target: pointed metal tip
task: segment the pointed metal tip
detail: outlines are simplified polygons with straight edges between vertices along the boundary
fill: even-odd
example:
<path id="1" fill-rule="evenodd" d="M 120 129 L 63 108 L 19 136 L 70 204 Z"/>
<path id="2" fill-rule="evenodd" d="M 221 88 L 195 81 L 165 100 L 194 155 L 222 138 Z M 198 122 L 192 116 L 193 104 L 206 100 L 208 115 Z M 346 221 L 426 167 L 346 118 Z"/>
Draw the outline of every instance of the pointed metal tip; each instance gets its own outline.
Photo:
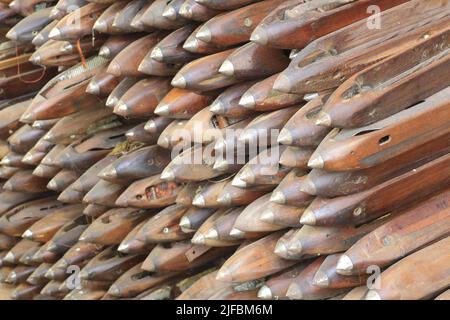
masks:
<path id="1" fill-rule="evenodd" d="M 33 45 L 38 46 L 44 42 L 45 40 L 45 39 L 42 34 L 38 34 L 33 38 L 32 43 Z"/>
<path id="2" fill-rule="evenodd" d="M 313 211 L 309 209 L 306 209 L 302 215 L 300 219 L 300 223 L 303 225 L 308 225 L 312 226 L 316 225 L 316 219 L 315 215 Z"/>
<path id="3" fill-rule="evenodd" d="M 7 158 L 3 158 L 0 162 L 0 165 L 7 166 L 9 166 L 11 163 L 11 159 Z"/>
<path id="4" fill-rule="evenodd" d="M 225 60 L 222 64 L 219 69 L 219 73 L 230 77 L 234 75 L 234 66 L 232 62 L 228 60 Z"/>
<path id="5" fill-rule="evenodd" d="M 239 239 L 245 236 L 245 232 L 242 231 L 236 228 L 234 228 L 230 231 L 229 235 L 234 238 Z"/>
<path id="6" fill-rule="evenodd" d="M 277 142 L 280 144 L 287 145 L 291 145 L 293 141 L 292 136 L 289 130 L 285 128 L 283 128 L 280 132 L 277 138 Z"/>
<path id="7" fill-rule="evenodd" d="M 129 244 L 120 244 L 118 248 L 118 251 L 124 253 L 128 253 L 130 245 L 129 247 Z"/>
<path id="8" fill-rule="evenodd" d="M 56 40 L 56 39 L 61 37 L 61 31 L 57 28 L 53 28 L 50 32 L 48 36 L 49 36 L 50 39 L 55 40 Z"/>
<path id="9" fill-rule="evenodd" d="M 300 51 L 299 49 L 292 49 L 289 54 L 289 59 L 292 60 L 297 56 Z"/>
<path id="10" fill-rule="evenodd" d="M 212 113 L 219 114 L 223 113 L 224 110 L 223 105 L 220 101 L 216 100 L 211 104 L 209 111 L 210 110 Z"/>
<path id="11" fill-rule="evenodd" d="M 205 200 L 203 196 L 204 195 L 198 194 L 194 197 L 194 198 L 192 202 L 192 203 L 194 206 L 203 207 L 205 206 Z"/>
<path id="12" fill-rule="evenodd" d="M 278 204 L 286 204 L 286 199 L 284 195 L 281 191 L 274 191 L 271 196 L 270 199 L 270 201 Z"/>
<path id="13" fill-rule="evenodd" d="M 42 177 L 42 176 L 44 173 L 43 168 L 40 166 L 38 166 L 38 168 L 37 166 L 33 172 L 33 175 L 40 177 Z"/>
<path id="14" fill-rule="evenodd" d="M 224 171 L 228 169 L 229 165 L 226 159 L 222 158 L 220 158 L 216 160 L 213 166 L 213 169 L 219 171 Z"/>
<path id="15" fill-rule="evenodd" d="M 112 96 L 108 97 L 107 101 L 106 102 L 106 106 L 109 107 L 115 107 L 118 102 L 118 101 L 117 97 L 110 97 Z"/>
<path id="16" fill-rule="evenodd" d="M 167 104 L 159 104 L 156 108 L 154 112 L 156 114 L 160 116 L 168 116 L 170 114 L 169 109 L 169 105 Z"/>
<path id="17" fill-rule="evenodd" d="M 198 48 L 198 40 L 196 38 L 192 38 L 192 39 L 186 41 L 183 45 L 183 49 L 190 52 L 196 52 Z"/>
<path id="18" fill-rule="evenodd" d="M 231 205 L 232 201 L 231 196 L 231 194 L 227 193 L 223 194 L 222 194 L 217 197 L 217 202 L 222 205 Z"/>
<path id="19" fill-rule="evenodd" d="M 108 31 L 107 28 L 108 26 L 106 21 L 102 19 L 97 19 L 95 23 L 94 24 L 93 29 L 97 31 L 102 33 L 106 33 Z"/>
<path id="20" fill-rule="evenodd" d="M 117 178 L 117 172 L 115 168 L 111 165 L 112 166 L 107 167 L 102 171 L 99 174 L 99 176 L 100 178 L 113 179 Z"/>
<path id="21" fill-rule="evenodd" d="M 132 131 L 130 131 L 125 134 L 125 135 L 127 138 L 131 138 L 135 136 L 134 132 Z"/>
<path id="22" fill-rule="evenodd" d="M 124 113 L 128 112 L 128 106 L 124 103 L 121 101 L 119 101 L 115 107 L 114 110 L 115 108 L 114 112 L 120 113 Z"/>
<path id="23" fill-rule="evenodd" d="M 17 33 L 14 29 L 10 29 L 6 35 L 7 38 L 11 40 L 16 41 L 17 39 Z"/>
<path id="24" fill-rule="evenodd" d="M 350 258 L 350 257 L 344 254 L 339 259 L 337 264 L 336 269 L 338 273 L 349 273 L 353 268 L 353 263 Z"/>
<path id="25" fill-rule="evenodd" d="M 179 10 L 179 14 L 183 17 L 188 19 L 192 18 L 192 11 L 188 2 L 184 2 L 186 3 L 183 3 Z"/>
<path id="26" fill-rule="evenodd" d="M 323 288 L 325 288 L 329 287 L 329 279 L 326 273 L 320 270 L 315 273 L 313 280 L 313 285 Z"/>
<path id="27" fill-rule="evenodd" d="M 33 161 L 33 155 L 28 153 L 21 159 L 22 164 L 23 163 L 28 164 L 34 164 L 32 163 Z"/>
<path id="28" fill-rule="evenodd" d="M 249 166 L 245 166 L 238 174 L 237 176 L 238 178 L 246 183 L 251 184 L 255 182 L 255 176 L 253 172 Z"/>
<path id="29" fill-rule="evenodd" d="M 376 290 L 369 290 L 366 294 L 364 298 L 364 300 L 382 300 L 381 296 L 379 294 Z"/>
<path id="30" fill-rule="evenodd" d="M 303 100 L 304 100 L 308 102 L 313 100 L 319 97 L 319 93 L 309 93 L 304 95 Z"/>
<path id="31" fill-rule="evenodd" d="M 267 285 L 263 285 L 259 290 L 257 294 L 257 297 L 263 300 L 272 300 L 272 298 L 273 298 L 271 289 Z"/>
<path id="32" fill-rule="evenodd" d="M 113 285 L 109 288 L 108 293 L 109 294 L 113 296 L 117 296 L 116 297 L 120 296 L 120 290 L 117 286 Z"/>
<path id="33" fill-rule="evenodd" d="M 113 75 L 118 77 L 122 75 L 122 73 L 121 66 L 117 63 L 113 61 L 113 62 L 110 63 L 108 67 L 107 72 Z"/>
<path id="34" fill-rule="evenodd" d="M 31 239 L 29 240 L 33 239 L 33 233 L 32 231 L 28 229 L 29 230 L 27 230 L 22 234 L 22 238 L 29 239 Z"/>
<path id="35" fill-rule="evenodd" d="M 109 59 L 111 54 L 111 52 L 109 48 L 105 46 L 102 46 L 99 51 L 99 56 L 103 57 L 104 58 Z"/>
<path id="36" fill-rule="evenodd" d="M 8 252 L 4 258 L 5 261 L 10 263 L 14 263 L 15 262 L 15 258 L 14 254 L 10 251 L 11 252 Z"/>
<path id="37" fill-rule="evenodd" d="M 63 53 L 69 53 L 73 52 L 74 47 L 71 43 L 67 43 L 60 47 L 60 52 Z"/>
<path id="38" fill-rule="evenodd" d="M 238 176 L 235 176 L 232 181 L 232 185 L 239 188 L 245 188 L 247 187 L 247 183 L 239 178 Z"/>
<path id="39" fill-rule="evenodd" d="M 157 144 L 158 145 L 164 148 L 169 148 L 170 146 L 170 140 L 166 137 L 161 135 L 158 139 Z"/>
<path id="40" fill-rule="evenodd" d="M 211 41 L 212 37 L 211 31 L 210 31 L 208 27 L 204 26 L 195 34 L 195 36 L 196 38 L 201 40 L 202 41 L 207 42 L 207 43 Z"/>
<path id="41" fill-rule="evenodd" d="M 166 18 L 171 20 L 175 20 L 177 16 L 177 11 L 171 6 L 166 6 L 165 10 L 163 11 L 162 16 Z"/>
<path id="42" fill-rule="evenodd" d="M 52 9 L 50 13 L 49 17 L 55 20 L 59 15 L 60 14 L 60 10 L 59 9 L 55 7 L 55 8 Z"/>
<path id="43" fill-rule="evenodd" d="M 318 193 L 314 184 L 308 176 L 306 176 L 306 177 L 302 182 L 299 189 L 300 189 L 301 192 L 311 195 L 315 195 Z"/>
<path id="44" fill-rule="evenodd" d="M 183 89 L 187 87 L 186 86 L 187 84 L 185 79 L 182 75 L 178 74 L 172 79 L 171 84 L 174 88 L 175 87 Z"/>
<path id="45" fill-rule="evenodd" d="M 156 130 L 156 123 L 152 120 L 150 120 L 145 124 L 144 129 L 145 131 L 152 132 Z"/>
<path id="46" fill-rule="evenodd" d="M 132 20 L 131 24 L 130 24 L 132 28 L 134 28 L 138 30 L 143 30 L 145 27 L 144 23 L 142 21 L 139 16 L 139 18 L 136 19 L 136 18 Z"/>
<path id="47" fill-rule="evenodd" d="M 14 191 L 14 189 L 12 184 L 9 180 L 3 185 L 3 189 L 10 191 Z"/>
<path id="48" fill-rule="evenodd" d="M 24 112 L 20 118 L 20 122 L 27 123 L 33 123 L 36 119 L 36 114 L 33 112 L 26 112 L 28 111 Z"/>
<path id="49" fill-rule="evenodd" d="M 182 228 L 186 229 L 190 229 L 191 227 L 191 223 L 188 217 L 184 216 L 180 219 L 179 226 Z"/>
<path id="50" fill-rule="evenodd" d="M 144 262 L 142 265 L 142 269 L 149 272 L 153 272 L 157 271 L 157 267 L 154 261 L 153 261 L 152 257 L 148 257 Z"/>
<path id="51" fill-rule="evenodd" d="M 303 294 L 298 284 L 294 283 L 292 283 L 288 288 L 286 296 L 291 299 L 299 300 L 303 299 Z"/>
<path id="52" fill-rule="evenodd" d="M 192 243 L 201 245 L 205 244 L 206 240 L 203 234 L 199 233 L 198 233 L 196 234 L 195 234 L 191 241 Z"/>
<path id="53" fill-rule="evenodd" d="M 252 109 L 256 106 L 256 102 L 254 96 L 250 93 L 246 92 L 248 93 L 244 93 L 244 94 L 241 98 L 238 104 L 246 108 Z"/>
<path id="54" fill-rule="evenodd" d="M 274 221 L 274 217 L 275 217 L 274 213 L 271 209 L 267 209 L 260 215 L 259 219 L 264 222 L 271 223 Z"/>
<path id="55" fill-rule="evenodd" d="M 216 229 L 214 228 L 212 228 L 208 230 L 205 234 L 205 236 L 204 234 L 205 239 L 213 240 L 217 240 L 219 237 L 219 235 Z"/>
<path id="56" fill-rule="evenodd" d="M 32 62 L 34 64 L 40 64 L 42 60 L 41 55 L 39 53 L 35 52 L 30 58 L 30 62 Z"/>
<path id="57" fill-rule="evenodd" d="M 165 169 L 161 174 L 160 178 L 163 180 L 167 180 L 170 181 L 175 179 L 175 175 L 173 171 L 174 170 L 169 169 Z"/>
<path id="58" fill-rule="evenodd" d="M 87 93 L 94 95 L 99 95 L 100 93 L 100 87 L 97 82 L 96 83 L 93 79 L 89 84 L 86 90 Z"/>
<path id="59" fill-rule="evenodd" d="M 289 93 L 291 89 L 291 86 L 289 78 L 285 75 L 284 74 L 280 74 L 275 81 L 273 87 L 273 89 L 281 92 Z"/>
<path id="60" fill-rule="evenodd" d="M 263 28 L 257 27 L 252 33 L 250 39 L 250 41 L 264 46 L 267 45 L 268 41 L 268 37 L 267 33 Z"/>
<path id="61" fill-rule="evenodd" d="M 322 112 L 319 113 L 315 122 L 316 125 L 320 126 L 324 126 L 329 127 L 332 125 L 332 121 L 330 116 L 326 113 L 322 111 Z"/>
<path id="62" fill-rule="evenodd" d="M 13 281 L 17 280 L 17 273 L 14 271 L 13 271 L 8 275 L 8 280 L 9 278 L 10 282 L 15 282 Z"/>
<path id="63" fill-rule="evenodd" d="M 152 51 L 150 55 L 152 59 L 156 60 L 157 61 L 163 61 L 163 54 L 162 50 L 158 47 L 155 47 Z"/>
<path id="64" fill-rule="evenodd" d="M 216 276 L 216 280 L 223 281 L 231 281 L 231 277 L 232 275 L 230 271 L 226 268 L 223 265 L 218 272 Z"/>
<path id="65" fill-rule="evenodd" d="M 308 163 L 308 167 L 315 169 L 323 169 L 324 167 L 324 163 L 323 158 L 319 155 L 313 155 L 310 159 Z"/>
<path id="66" fill-rule="evenodd" d="M 57 244 L 53 243 L 51 243 L 51 244 L 47 246 L 47 250 L 52 252 L 56 251 L 59 248 Z M 41 258 L 39 258 L 39 253 L 36 253 L 33 257 L 33 259 L 37 260 Z"/>
<path id="67" fill-rule="evenodd" d="M 275 254 L 279 255 L 283 255 L 287 253 L 287 248 L 284 242 L 280 241 L 278 241 L 275 247 L 274 252 Z"/>
<path id="68" fill-rule="evenodd" d="M 45 277 L 48 279 L 53 279 L 53 278 L 55 275 L 54 271 L 51 269 L 50 269 L 45 273 Z"/>

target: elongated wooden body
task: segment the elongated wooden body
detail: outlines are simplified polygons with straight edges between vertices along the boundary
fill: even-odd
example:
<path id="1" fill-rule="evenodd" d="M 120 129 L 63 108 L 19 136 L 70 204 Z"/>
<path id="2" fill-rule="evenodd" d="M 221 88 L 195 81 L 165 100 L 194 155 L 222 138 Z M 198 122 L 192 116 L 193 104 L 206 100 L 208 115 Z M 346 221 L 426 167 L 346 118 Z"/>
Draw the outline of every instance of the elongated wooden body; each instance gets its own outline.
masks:
<path id="1" fill-rule="evenodd" d="M 308 264 L 307 262 L 303 263 L 300 263 L 284 271 L 277 275 L 271 276 L 259 290 L 258 295 L 259 298 L 265 300 L 287 300 L 287 291 L 293 280 L 305 269 Z"/>
<path id="2" fill-rule="evenodd" d="M 196 34 L 196 37 L 203 41 L 212 43 L 219 46 L 231 46 L 249 40 L 251 33 L 258 24 L 270 11 L 274 9 L 284 1 L 276 0 L 274 1 L 263 1 L 253 4 L 244 7 L 219 16 L 212 19 L 205 23 Z"/>
<path id="3" fill-rule="evenodd" d="M 183 119 L 188 119 L 195 115 L 198 112 L 209 105 L 215 97 L 200 94 L 184 89 L 174 88 L 169 91 L 159 103 L 154 112 L 159 115 L 168 117 L 172 118 Z"/>
<path id="4" fill-rule="evenodd" d="M 364 273 L 359 275 L 349 276 L 344 276 L 338 273 L 337 274 L 336 266 L 339 260 L 343 256 L 340 254 L 334 254 L 326 257 L 319 268 L 314 276 L 312 283 L 316 286 L 323 288 L 332 288 L 336 289 L 351 288 L 357 287 L 365 284 L 369 275 Z"/>
<path id="5" fill-rule="evenodd" d="M 344 256 L 340 259 L 337 269 L 338 273 L 351 275 L 364 273 L 370 265 L 376 265 L 382 268 L 387 266 L 415 251 L 430 244 L 435 241 L 448 235 L 449 231 L 448 221 L 449 209 L 449 189 L 435 196 L 405 210 L 391 221 L 377 228 L 359 240 L 345 252 Z"/>
<path id="6" fill-rule="evenodd" d="M 371 5 L 378 5 L 382 11 L 405 2 L 404 0 L 394 1 L 372 0 L 355 2 L 344 0 L 340 1 L 312 2 L 294 0 L 280 5 L 279 7 L 266 17 L 265 17 L 252 34 L 251 40 L 261 44 L 279 48 L 296 48 L 301 49 L 311 41 L 355 22 L 371 16 L 367 11 L 367 7 Z"/>
<path id="7" fill-rule="evenodd" d="M 201 266 L 216 259 L 225 255 L 232 250 L 228 248 L 208 248 L 203 246 L 190 243 L 190 241 L 185 241 L 181 242 L 177 242 L 172 244 L 161 244 L 156 246 L 150 253 L 142 265 L 143 269 L 151 272 L 178 271 L 186 270 Z"/>
<path id="8" fill-rule="evenodd" d="M 61 208 L 53 212 L 41 219 L 26 230 L 23 236 L 34 241 L 45 242 L 49 241 L 56 233 L 58 230 L 68 222 L 82 215 L 82 210 L 84 206 L 79 204 L 74 205 L 68 205 Z"/>
<path id="9" fill-rule="evenodd" d="M 220 74 L 219 69 L 226 58 L 233 50 L 227 50 L 225 51 L 210 55 L 193 61 L 187 64 L 176 74 L 171 83 L 174 87 L 202 92 L 215 90 L 240 82 L 237 80 Z"/>
<path id="10" fill-rule="evenodd" d="M 128 298 L 136 296 L 144 291 L 175 277 L 179 274 L 179 272 L 155 273 L 148 272 L 141 269 L 141 263 L 140 263 L 130 269 L 125 273 L 109 288 L 108 293 L 109 294 L 115 297 L 122 298 Z"/>
<path id="11" fill-rule="evenodd" d="M 372 300 L 374 299 L 393 300 L 423 299 L 434 296 L 437 293 L 448 287 L 450 280 L 448 272 L 449 253 L 448 246 L 450 242 L 450 238 L 448 237 L 442 240 L 408 256 L 382 273 L 381 276 L 384 280 L 381 284 L 381 288 L 376 290 L 369 290 L 365 298 Z M 411 281 L 411 273 L 417 274 L 415 280 Z"/>
<path id="12" fill-rule="evenodd" d="M 358 227 L 313 227 L 305 225 L 299 229 L 293 229 L 281 237 L 276 246 L 275 253 L 286 259 L 292 259 L 303 260 L 312 256 L 331 254 L 341 252 L 346 250 L 358 240 L 386 222 L 391 218 L 388 216 L 384 218 Z"/>
<path id="13" fill-rule="evenodd" d="M 144 117 L 152 115 L 156 108 L 163 98 L 170 90 L 170 84 L 169 80 L 158 78 L 152 79 L 144 79 L 139 81 L 135 84 L 126 92 L 121 96 L 114 109 L 114 112 L 124 117 Z"/>
<path id="14" fill-rule="evenodd" d="M 127 254 L 137 254 L 146 253 L 150 252 L 155 245 L 146 243 L 136 238 L 138 233 L 150 218 L 151 217 L 147 217 L 130 231 L 122 241 L 119 246 L 117 250 L 120 252 Z"/>
<path id="15" fill-rule="evenodd" d="M 158 146 L 150 146 L 132 152 L 120 158 L 115 161 L 101 172 L 98 175 L 103 179 L 114 182 L 131 181 L 152 176 L 161 172 L 164 167 L 170 162 L 170 152 Z"/>
<path id="16" fill-rule="evenodd" d="M 173 204 L 181 186 L 174 182 L 166 182 L 160 179 L 159 175 L 139 180 L 130 185 L 121 195 L 116 201 L 116 204 L 122 206 L 130 206 L 140 208 L 153 208 L 164 207 Z"/>
<path id="17" fill-rule="evenodd" d="M 295 300 L 307 300 L 324 299 L 333 297 L 338 295 L 342 293 L 345 289 L 322 288 L 314 285 L 313 280 L 316 273 L 324 261 L 326 257 L 319 257 L 311 262 L 307 267 L 298 274 L 296 278 L 294 278 L 286 293 L 288 298 Z"/>
<path id="18" fill-rule="evenodd" d="M 112 245 L 119 244 L 132 229 L 144 219 L 148 213 L 144 210 L 140 210 L 131 208 L 111 209 L 95 220 L 82 234 L 79 239 L 81 241 L 94 243 L 104 245 Z"/>
<path id="19" fill-rule="evenodd" d="M 303 223 L 313 225 L 341 225 L 350 224 L 357 225 L 377 218 L 382 215 L 387 213 L 420 201 L 441 190 L 445 189 L 450 184 L 450 177 L 447 177 L 447 173 L 450 172 L 450 155 L 446 155 L 417 168 L 394 179 L 388 181 L 364 192 L 349 196 L 327 199 L 318 198 L 309 206 L 307 211 L 304 215 Z"/>
<path id="20" fill-rule="evenodd" d="M 239 250 L 224 263 L 217 275 L 217 279 L 221 281 L 232 282 L 243 282 L 258 279 L 285 269 L 294 264 L 292 261 L 282 259 L 273 253 L 277 241 L 282 234 L 282 232 L 276 232 L 249 245 Z"/>
<path id="21" fill-rule="evenodd" d="M 60 203 L 53 198 L 44 198 L 46 199 L 35 200 L 16 207 L 13 209 L 5 213 L 0 219 L 0 232 L 13 237 L 18 237 L 22 235 L 28 227 L 43 217 L 63 207 L 63 204 Z"/>
<path id="22" fill-rule="evenodd" d="M 300 169 L 294 169 L 281 181 L 277 188 L 273 191 L 271 199 L 272 202 L 282 205 L 288 205 L 303 208 L 307 206 L 313 201 L 314 197 L 307 193 L 301 190 L 300 186 L 302 181 L 306 175 L 307 171 Z"/>
<path id="23" fill-rule="evenodd" d="M 130 268 L 141 262 L 143 257 L 136 255 L 121 256 L 117 252 L 115 247 L 109 247 L 100 253 L 89 262 L 80 272 L 80 277 L 85 280 L 108 281 L 113 281 L 117 279 Z"/>
<path id="24" fill-rule="evenodd" d="M 449 60 L 447 54 L 450 44 L 450 30 L 433 34 L 433 31 L 429 31 L 429 38 L 399 53 L 356 74 L 337 89 L 330 98 L 322 111 L 321 117 L 333 127 L 358 127 L 365 126 L 383 119 L 415 104 L 447 87 L 450 82 L 444 70 L 448 69 Z M 363 88 L 370 88 L 369 93 Z M 434 52 L 430 48 L 436 48 Z M 412 90 L 415 94 L 409 94 Z M 394 80 L 395 84 L 390 85 Z"/>
<path id="25" fill-rule="evenodd" d="M 394 158 L 425 144 L 441 139 L 448 141 L 449 129 L 448 121 L 450 89 L 446 88 L 417 105 L 371 125 L 353 130 L 333 131 L 329 136 L 319 147 L 310 159 L 309 167 L 338 171 L 352 170 L 372 167 L 383 162 Z M 433 121 L 433 127 L 428 126 L 429 121 Z"/>
<path id="26" fill-rule="evenodd" d="M 155 215 L 150 219 L 147 222 L 139 231 L 136 237 L 140 241 L 148 243 L 157 243 L 177 241 L 189 238 L 190 236 L 182 231 L 179 225 L 180 220 L 186 211 L 186 207 L 177 205 L 173 205 L 164 209 Z"/>

